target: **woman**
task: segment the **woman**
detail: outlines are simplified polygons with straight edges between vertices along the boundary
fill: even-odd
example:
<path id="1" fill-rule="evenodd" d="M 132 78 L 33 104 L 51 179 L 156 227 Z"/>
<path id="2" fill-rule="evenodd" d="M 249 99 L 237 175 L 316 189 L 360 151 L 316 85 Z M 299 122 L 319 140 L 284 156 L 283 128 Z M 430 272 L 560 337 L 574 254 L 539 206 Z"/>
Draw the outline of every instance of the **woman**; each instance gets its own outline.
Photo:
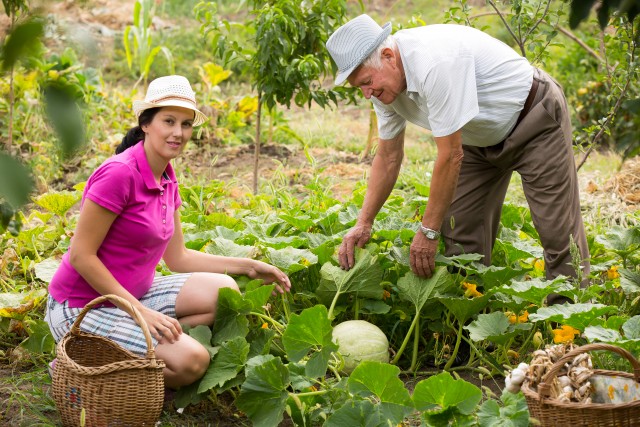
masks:
<path id="1" fill-rule="evenodd" d="M 276 267 L 251 259 L 217 256 L 187 249 L 184 244 L 179 212 L 180 200 L 176 178 L 170 161 L 181 154 L 195 127 L 203 123 L 206 116 L 196 108 L 195 96 L 187 79 L 181 76 L 165 76 L 151 82 L 144 101 L 135 101 L 133 106 L 139 125 L 130 130 L 116 150 L 116 155 L 105 161 L 90 177 L 83 194 L 81 211 L 70 247 L 50 284 L 46 319 L 57 342 L 68 332 L 78 314 L 87 303 L 99 295 L 114 294 L 124 298 L 140 311 L 153 337 L 156 355 L 166 363 L 164 374 L 166 387 L 175 388 L 192 383 L 204 375 L 211 359 L 208 351 L 194 339 L 183 333 L 180 324 L 195 325 L 212 325 L 215 318 L 219 289 L 226 287 L 238 290 L 237 283 L 227 274 L 244 275 L 270 283 L 275 282 L 278 292 L 288 292 L 291 286 L 288 277 Z M 145 355 L 147 348 L 142 332 L 129 315 L 117 307 L 107 304 L 90 310 L 81 323 L 81 329 L 108 337 L 134 353 Z M 171 271 L 182 274 L 155 277 L 155 269 L 161 257 Z"/>

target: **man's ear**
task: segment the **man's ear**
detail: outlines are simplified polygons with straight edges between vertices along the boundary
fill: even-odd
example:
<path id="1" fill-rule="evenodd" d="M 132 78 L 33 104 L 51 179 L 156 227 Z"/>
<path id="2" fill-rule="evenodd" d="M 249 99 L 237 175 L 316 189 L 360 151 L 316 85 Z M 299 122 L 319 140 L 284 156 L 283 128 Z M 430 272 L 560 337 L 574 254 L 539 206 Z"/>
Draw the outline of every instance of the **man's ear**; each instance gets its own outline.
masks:
<path id="1" fill-rule="evenodd" d="M 395 53 L 393 49 L 389 48 L 384 48 L 381 52 L 381 58 L 384 62 L 384 60 L 393 61 L 395 60 Z"/>

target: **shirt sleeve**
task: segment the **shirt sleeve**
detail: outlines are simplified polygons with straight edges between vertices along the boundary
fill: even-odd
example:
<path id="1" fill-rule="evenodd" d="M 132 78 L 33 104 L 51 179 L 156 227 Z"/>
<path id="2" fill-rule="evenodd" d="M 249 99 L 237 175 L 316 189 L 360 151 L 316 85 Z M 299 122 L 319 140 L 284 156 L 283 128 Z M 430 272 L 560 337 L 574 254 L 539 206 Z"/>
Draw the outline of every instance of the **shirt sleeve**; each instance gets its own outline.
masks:
<path id="1" fill-rule="evenodd" d="M 378 124 L 378 131 L 380 139 L 391 139 L 398 135 L 406 126 L 406 120 L 392 109 L 388 107 L 373 97 L 372 101 L 377 118 Z"/>
<path id="2" fill-rule="evenodd" d="M 174 201 L 175 211 L 178 211 L 182 203 L 181 197 L 180 196 L 179 187 L 176 183 L 174 197 Z"/>
<path id="3" fill-rule="evenodd" d="M 128 165 L 118 162 L 110 162 L 104 164 L 97 169 L 88 180 L 84 196 L 101 206 L 117 214 L 121 214 L 130 199 L 130 193 L 133 179 L 131 170 Z"/>
<path id="4" fill-rule="evenodd" d="M 447 136 L 459 130 L 479 113 L 478 99 L 475 72 L 474 60 L 470 55 L 442 60 L 434 65 L 426 75 L 423 85 L 423 94 L 426 98 L 429 115 L 428 119 L 431 126 L 432 134 L 436 137 Z"/>

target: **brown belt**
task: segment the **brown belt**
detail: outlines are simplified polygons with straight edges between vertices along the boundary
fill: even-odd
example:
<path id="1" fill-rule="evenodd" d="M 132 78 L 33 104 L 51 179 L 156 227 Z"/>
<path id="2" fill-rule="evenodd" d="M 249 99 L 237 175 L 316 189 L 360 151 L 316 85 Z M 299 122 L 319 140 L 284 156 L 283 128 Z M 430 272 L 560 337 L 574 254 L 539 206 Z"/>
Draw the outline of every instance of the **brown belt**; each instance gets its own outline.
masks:
<path id="1" fill-rule="evenodd" d="M 535 74 L 534 76 L 530 91 L 522 109 L 515 124 L 514 129 L 516 128 L 521 121 L 529 112 L 533 104 L 537 91 L 539 84 L 538 80 L 537 80 Z"/>

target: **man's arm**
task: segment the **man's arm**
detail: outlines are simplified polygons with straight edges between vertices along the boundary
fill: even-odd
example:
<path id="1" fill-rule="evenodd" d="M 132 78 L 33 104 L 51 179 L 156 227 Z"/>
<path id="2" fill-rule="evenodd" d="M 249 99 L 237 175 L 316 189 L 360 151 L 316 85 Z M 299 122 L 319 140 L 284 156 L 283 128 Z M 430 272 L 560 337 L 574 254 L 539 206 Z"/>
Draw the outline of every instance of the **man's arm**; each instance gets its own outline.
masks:
<path id="1" fill-rule="evenodd" d="M 372 225 L 377 214 L 384 204 L 393 189 L 400 170 L 404 154 L 404 130 L 392 139 L 380 139 L 377 151 L 373 161 L 364 202 L 356 224 L 345 236 L 339 250 L 339 261 L 342 268 L 347 270 L 353 267 L 355 260 L 354 254 L 355 246 L 363 247 L 370 238 Z"/>
<path id="2" fill-rule="evenodd" d="M 437 153 L 430 186 L 430 195 L 422 221 L 423 226 L 436 230 L 440 230 L 445 215 L 453 199 L 457 185 L 460 170 L 462 163 L 463 155 L 461 130 L 450 135 L 442 137 L 435 137 L 437 148 Z M 431 277 L 435 268 L 435 256 L 438 244 L 438 240 L 429 240 L 421 232 L 417 232 L 411 245 L 410 252 L 410 262 L 413 272 L 420 277 Z"/>

